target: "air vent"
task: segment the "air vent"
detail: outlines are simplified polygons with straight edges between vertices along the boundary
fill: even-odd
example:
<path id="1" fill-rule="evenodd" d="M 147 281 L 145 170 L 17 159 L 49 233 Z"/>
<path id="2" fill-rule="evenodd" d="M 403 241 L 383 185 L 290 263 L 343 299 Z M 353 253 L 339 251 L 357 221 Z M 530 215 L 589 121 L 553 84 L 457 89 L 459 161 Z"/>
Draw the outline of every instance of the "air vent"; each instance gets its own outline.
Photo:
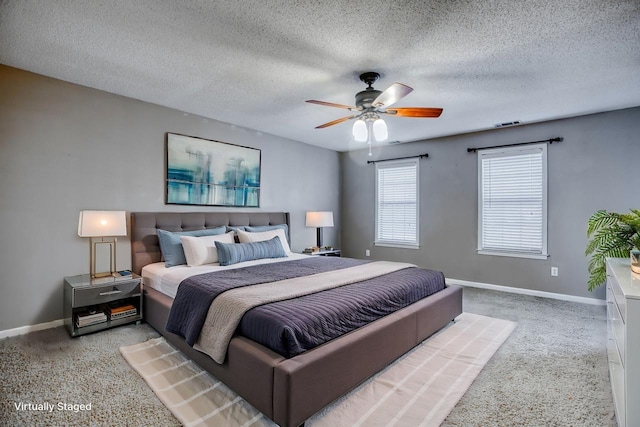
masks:
<path id="1" fill-rule="evenodd" d="M 495 128 L 499 128 L 513 126 L 521 124 L 521 121 L 517 120 L 516 121 L 500 123 L 498 124 L 494 124 Z"/>

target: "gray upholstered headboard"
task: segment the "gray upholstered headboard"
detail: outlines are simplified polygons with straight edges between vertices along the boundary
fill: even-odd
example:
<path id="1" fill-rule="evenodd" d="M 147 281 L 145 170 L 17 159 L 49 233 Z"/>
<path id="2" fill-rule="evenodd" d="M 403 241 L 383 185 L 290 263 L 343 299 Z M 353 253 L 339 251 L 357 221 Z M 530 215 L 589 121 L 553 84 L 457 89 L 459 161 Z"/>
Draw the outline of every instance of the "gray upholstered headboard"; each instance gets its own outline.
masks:
<path id="1" fill-rule="evenodd" d="M 187 231 L 214 228 L 222 225 L 237 226 L 254 226 L 284 224 L 290 225 L 290 217 L 288 212 L 274 212 L 270 213 L 264 212 L 131 212 L 131 243 L 132 271 L 137 274 L 141 274 L 142 268 L 148 264 L 161 261 L 161 253 L 157 236 L 156 230 L 161 229 L 169 231 Z"/>

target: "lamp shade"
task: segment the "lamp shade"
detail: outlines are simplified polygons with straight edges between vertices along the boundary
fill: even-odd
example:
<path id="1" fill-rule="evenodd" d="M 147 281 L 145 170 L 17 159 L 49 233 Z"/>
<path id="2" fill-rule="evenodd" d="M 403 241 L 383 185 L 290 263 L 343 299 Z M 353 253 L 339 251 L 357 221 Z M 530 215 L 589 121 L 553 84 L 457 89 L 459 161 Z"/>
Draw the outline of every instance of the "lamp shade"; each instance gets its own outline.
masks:
<path id="1" fill-rule="evenodd" d="M 126 211 L 86 211 L 81 211 L 79 216 L 78 233 L 79 237 L 98 237 L 127 236 L 126 221 Z"/>
<path id="2" fill-rule="evenodd" d="M 384 120 L 380 118 L 377 118 L 373 123 L 373 131 L 374 137 L 378 142 L 385 141 L 388 137 L 388 133 L 387 126 Z"/>
<path id="3" fill-rule="evenodd" d="M 333 217 L 333 213 L 325 211 L 323 212 L 306 212 L 306 227 L 334 227 Z"/>
<path id="4" fill-rule="evenodd" d="M 366 142 L 368 138 L 368 131 L 367 126 L 364 120 L 358 118 L 354 123 L 352 130 L 353 137 L 356 142 Z"/>

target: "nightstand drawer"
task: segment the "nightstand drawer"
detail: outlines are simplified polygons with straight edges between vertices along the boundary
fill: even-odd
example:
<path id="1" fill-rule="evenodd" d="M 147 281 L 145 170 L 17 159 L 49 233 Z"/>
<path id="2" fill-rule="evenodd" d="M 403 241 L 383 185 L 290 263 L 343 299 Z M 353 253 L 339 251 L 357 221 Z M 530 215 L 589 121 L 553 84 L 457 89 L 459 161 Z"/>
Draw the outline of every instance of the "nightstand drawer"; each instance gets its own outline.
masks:
<path id="1" fill-rule="evenodd" d="M 74 297 L 73 306 L 76 307 L 99 304 L 121 299 L 132 297 L 140 294 L 140 281 L 138 280 L 119 283 L 111 283 L 107 285 L 94 286 L 83 288 L 77 288 L 74 293 Z"/>

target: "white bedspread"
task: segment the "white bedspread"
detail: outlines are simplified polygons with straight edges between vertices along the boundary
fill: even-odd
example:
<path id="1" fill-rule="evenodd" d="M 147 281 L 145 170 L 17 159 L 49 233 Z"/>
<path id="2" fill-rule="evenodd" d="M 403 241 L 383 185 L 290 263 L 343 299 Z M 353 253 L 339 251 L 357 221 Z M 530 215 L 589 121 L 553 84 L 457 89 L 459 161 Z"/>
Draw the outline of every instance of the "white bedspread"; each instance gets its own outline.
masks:
<path id="1" fill-rule="evenodd" d="M 284 258 L 263 259 L 244 262 L 227 266 L 221 266 L 217 263 L 191 267 L 184 265 L 166 268 L 164 262 L 160 262 L 147 265 L 142 268 L 143 286 L 152 288 L 172 298 L 175 298 L 179 284 L 185 279 L 191 276 L 216 271 L 226 270 L 276 262 L 283 262 L 300 259 L 310 256 L 308 255 L 293 253 L 289 253 L 288 257 Z"/>

